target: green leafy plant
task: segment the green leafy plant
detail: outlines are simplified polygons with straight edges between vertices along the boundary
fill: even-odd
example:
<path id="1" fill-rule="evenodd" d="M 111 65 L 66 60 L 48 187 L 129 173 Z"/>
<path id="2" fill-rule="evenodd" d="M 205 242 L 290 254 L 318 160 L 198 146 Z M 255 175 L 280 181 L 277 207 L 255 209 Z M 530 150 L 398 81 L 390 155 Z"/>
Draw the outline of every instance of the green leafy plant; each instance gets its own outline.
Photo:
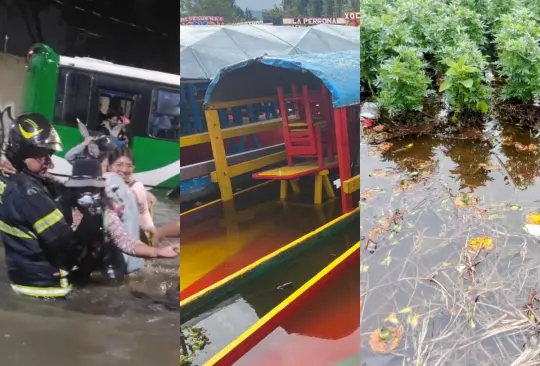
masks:
<path id="1" fill-rule="evenodd" d="M 540 36 L 540 30 L 537 23 L 531 14 L 524 9 L 518 9 L 511 14 L 503 16 L 501 20 L 501 28 L 496 37 L 496 43 L 498 55 L 497 65 L 500 74 L 503 78 L 505 82 L 501 95 L 502 99 L 506 100 L 510 99 L 531 102 L 536 98 L 540 96 L 540 48 L 537 41 Z"/>
<path id="2" fill-rule="evenodd" d="M 192 327 L 186 327 L 182 328 L 180 336 L 181 338 L 180 362 L 180 366 L 192 366 L 198 352 L 204 349 L 207 345 L 211 343 L 206 335 L 206 331 L 202 328 Z M 185 336 L 184 331 L 186 334 Z"/>
<path id="3" fill-rule="evenodd" d="M 454 113 L 454 121 L 468 112 L 479 112 L 484 114 L 488 112 L 492 92 L 481 67 L 475 60 L 479 58 L 478 54 L 480 51 L 476 50 L 476 52 L 462 54 L 457 61 L 448 59 L 444 62 L 448 68 L 445 74 L 443 81 L 440 86 L 439 91 L 444 93 L 444 96 Z"/>
<path id="4" fill-rule="evenodd" d="M 411 30 L 410 26 L 399 18 L 394 17 L 389 14 L 384 14 L 379 17 L 374 17 L 366 16 L 362 18 L 360 31 L 361 33 L 361 56 L 360 60 L 361 68 L 361 79 L 371 88 L 374 84 L 377 77 L 377 71 L 382 62 L 387 59 L 396 55 L 395 48 L 401 45 L 407 45 L 412 43 Z"/>
<path id="5" fill-rule="evenodd" d="M 430 94 L 429 86 L 431 82 L 425 71 L 426 65 L 422 58 L 421 52 L 416 48 L 404 46 L 395 47 L 396 56 L 389 59 L 383 63 L 379 70 L 379 76 L 376 83 L 379 91 L 376 100 L 377 104 L 393 116 L 401 112 L 405 112 L 409 110 L 422 110 L 423 102 L 424 98 Z"/>

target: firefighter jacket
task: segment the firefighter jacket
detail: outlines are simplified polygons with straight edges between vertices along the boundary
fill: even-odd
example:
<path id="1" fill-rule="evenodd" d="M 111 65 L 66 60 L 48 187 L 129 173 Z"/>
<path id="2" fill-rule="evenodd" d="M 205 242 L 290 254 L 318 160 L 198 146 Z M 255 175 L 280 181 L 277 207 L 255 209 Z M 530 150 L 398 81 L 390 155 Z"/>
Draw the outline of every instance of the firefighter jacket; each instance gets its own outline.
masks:
<path id="1" fill-rule="evenodd" d="M 18 293 L 36 297 L 65 297 L 72 289 L 69 273 L 85 253 L 84 245 L 76 240 L 73 230 L 66 222 L 62 213 L 58 208 L 41 178 L 23 172 L 7 177 L 0 176 L 0 236 L 5 248 L 6 265 L 13 290 Z"/>

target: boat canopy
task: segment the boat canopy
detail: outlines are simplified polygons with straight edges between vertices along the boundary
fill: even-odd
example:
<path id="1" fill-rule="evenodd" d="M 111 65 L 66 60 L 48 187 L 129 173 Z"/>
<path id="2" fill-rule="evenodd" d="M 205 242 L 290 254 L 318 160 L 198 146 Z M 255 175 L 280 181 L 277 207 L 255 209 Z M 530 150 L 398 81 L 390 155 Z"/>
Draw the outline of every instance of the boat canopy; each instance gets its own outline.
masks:
<path id="1" fill-rule="evenodd" d="M 317 53 L 359 50 L 360 44 L 360 29 L 338 25 L 329 25 L 323 24 L 310 27 L 296 27 L 265 25 L 194 26 L 181 26 L 180 37 L 180 76 L 182 81 L 194 80 L 209 81 L 215 77 L 222 68 L 243 61 L 265 55 L 276 56 L 283 56 L 297 54 Z"/>
<path id="2" fill-rule="evenodd" d="M 207 90 L 204 101 L 206 105 L 216 103 L 274 96 L 278 87 L 282 86 L 286 92 L 290 92 L 291 83 L 303 84 L 316 88 L 322 81 L 332 94 L 333 107 L 338 108 L 360 104 L 360 50 L 352 51 L 274 57 L 266 56 L 245 61 L 226 67 L 213 79 Z"/>

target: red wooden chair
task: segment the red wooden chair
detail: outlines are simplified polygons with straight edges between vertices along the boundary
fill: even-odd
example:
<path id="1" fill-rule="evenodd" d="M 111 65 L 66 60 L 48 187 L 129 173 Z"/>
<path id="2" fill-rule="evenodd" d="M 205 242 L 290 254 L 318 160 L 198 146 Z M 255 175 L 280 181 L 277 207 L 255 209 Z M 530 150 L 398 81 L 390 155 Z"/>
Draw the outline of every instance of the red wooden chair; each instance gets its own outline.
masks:
<path id="1" fill-rule="evenodd" d="M 302 91 L 299 95 L 297 83 L 291 85 L 292 96 L 285 96 L 283 88 L 279 87 L 277 91 L 281 114 L 283 122 L 283 131 L 289 167 L 294 165 L 294 158 L 316 159 L 319 168 L 325 168 L 325 149 L 328 160 L 334 160 L 335 150 L 335 139 L 333 123 L 333 118 L 329 94 L 325 86 L 321 84 L 320 90 L 316 91 L 309 91 L 306 85 L 302 86 Z M 288 115 L 287 102 L 293 105 L 295 113 L 293 117 Z"/>

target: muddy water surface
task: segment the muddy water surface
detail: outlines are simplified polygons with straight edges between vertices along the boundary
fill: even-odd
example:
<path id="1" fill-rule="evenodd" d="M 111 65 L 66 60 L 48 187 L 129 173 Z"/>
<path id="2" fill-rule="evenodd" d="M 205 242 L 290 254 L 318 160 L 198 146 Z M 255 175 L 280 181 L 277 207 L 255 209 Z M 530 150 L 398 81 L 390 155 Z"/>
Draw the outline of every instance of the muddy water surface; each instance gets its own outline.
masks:
<path id="1" fill-rule="evenodd" d="M 382 153 L 365 143 L 361 147 L 361 177 L 362 187 L 361 222 L 362 248 L 361 261 L 362 335 L 362 360 L 366 366 L 393 365 L 508 365 L 538 359 L 530 324 L 521 309 L 527 304 L 530 289 L 538 285 L 540 261 L 540 243 L 523 230 L 527 214 L 540 208 L 540 157 L 538 153 L 539 140 L 518 129 L 493 124 L 486 126 L 486 141 L 443 139 L 427 136 L 394 142 L 391 152 Z M 467 243 L 475 237 L 488 237 L 493 246 L 479 252 L 466 249 Z M 382 342 L 377 331 L 381 326 L 392 336 Z"/>
<path id="2" fill-rule="evenodd" d="M 0 272 L 0 364 L 16 366 L 49 366 L 68 365 L 91 366 L 97 365 L 126 366 L 173 365 L 178 364 L 179 340 L 179 312 L 164 294 L 165 288 L 178 285 L 178 260 L 151 261 L 142 274 L 132 278 L 125 284 L 113 287 L 93 286 L 80 290 L 69 300 L 36 300 L 17 296 L 11 292 L 5 269 Z M 179 217 L 178 203 L 163 200 L 157 203 L 155 218 L 158 225 Z M 2 249 L 0 261 L 4 262 L 4 254 Z"/>

